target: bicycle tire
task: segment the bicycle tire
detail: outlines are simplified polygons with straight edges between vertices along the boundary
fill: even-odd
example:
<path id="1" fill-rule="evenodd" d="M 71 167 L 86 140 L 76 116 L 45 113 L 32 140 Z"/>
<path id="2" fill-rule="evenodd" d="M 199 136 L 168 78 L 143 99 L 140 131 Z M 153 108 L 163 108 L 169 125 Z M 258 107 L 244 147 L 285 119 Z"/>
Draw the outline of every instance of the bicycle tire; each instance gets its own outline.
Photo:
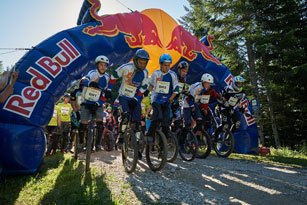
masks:
<path id="1" fill-rule="evenodd" d="M 165 165 L 167 157 L 167 143 L 166 138 L 162 131 L 160 130 L 156 130 L 155 134 L 154 145 L 146 145 L 146 160 L 148 165 L 152 171 L 157 172 L 155 171 L 160 171 Z M 157 156 L 154 155 L 157 154 Z"/>
<path id="2" fill-rule="evenodd" d="M 213 146 L 214 150 L 219 157 L 227 158 L 233 151 L 234 147 L 234 137 L 232 133 L 229 129 L 226 129 L 222 130 L 214 141 Z M 219 136 L 222 137 L 222 135 L 220 135 L 224 133 L 226 134 L 225 140 L 219 140 Z M 225 150 L 227 151 L 224 151 Z"/>
<path id="3" fill-rule="evenodd" d="M 128 173 L 132 173 L 136 168 L 138 157 L 138 147 L 135 135 L 133 131 L 129 129 L 128 131 L 127 129 L 123 136 L 122 155 L 123 166 L 124 166 L 126 172 Z M 132 155 L 129 155 L 130 152 L 128 151 L 132 151 Z M 132 157 L 129 157 L 130 156 Z M 130 162 L 132 163 L 129 163 Z"/>
<path id="4" fill-rule="evenodd" d="M 203 159 L 207 158 L 210 154 L 212 147 L 212 145 L 211 138 L 207 131 L 203 130 L 202 129 L 202 134 L 198 140 L 199 143 L 198 147 L 198 151 L 196 155 L 197 158 L 201 158 Z"/>
<path id="5" fill-rule="evenodd" d="M 94 133 L 94 128 L 92 122 L 90 122 L 91 124 L 88 129 L 87 141 L 86 152 L 86 166 L 85 171 L 87 172 L 89 171 L 90 163 L 91 153 L 92 149 L 92 145 Z"/>
<path id="6" fill-rule="evenodd" d="M 185 154 L 180 148 L 179 150 L 179 154 L 184 161 L 193 161 L 195 158 L 198 151 L 198 142 L 197 138 L 194 133 L 190 130 L 189 130 L 186 137 L 185 136 L 184 144 Z"/>
<path id="7" fill-rule="evenodd" d="M 167 139 L 168 150 L 167 155 L 167 162 L 172 162 L 177 158 L 178 154 L 178 143 L 177 136 L 174 134 L 176 133 L 170 132 L 170 137 L 171 138 Z"/>
<path id="8" fill-rule="evenodd" d="M 142 154 L 144 151 L 146 146 L 145 137 L 144 133 L 142 131 L 140 134 L 140 139 L 138 141 L 138 151 Z"/>

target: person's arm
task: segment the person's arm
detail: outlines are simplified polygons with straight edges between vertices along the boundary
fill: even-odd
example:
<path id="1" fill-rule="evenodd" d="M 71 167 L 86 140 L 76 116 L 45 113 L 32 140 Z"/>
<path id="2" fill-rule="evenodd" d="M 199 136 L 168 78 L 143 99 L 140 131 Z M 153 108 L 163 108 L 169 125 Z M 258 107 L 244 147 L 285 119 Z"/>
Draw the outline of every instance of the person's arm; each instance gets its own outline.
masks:
<path id="1" fill-rule="evenodd" d="M 174 101 L 173 100 L 177 95 L 177 93 L 172 93 L 171 97 L 169 99 L 170 101 Z"/>
<path id="2" fill-rule="evenodd" d="M 148 89 L 150 92 L 153 90 L 156 84 L 156 80 L 157 82 L 156 78 L 157 80 L 156 72 L 154 72 L 151 77 Z"/>
<path id="3" fill-rule="evenodd" d="M 148 74 L 147 70 L 142 72 L 144 72 L 144 78 L 141 85 L 140 90 L 139 88 L 135 94 L 134 98 L 140 103 L 142 101 L 143 97 L 143 93 L 147 90 L 148 84 Z"/>
<path id="4" fill-rule="evenodd" d="M 178 79 L 176 74 L 171 74 L 172 78 L 172 83 L 173 85 L 171 98 L 170 96 L 169 100 L 172 101 L 173 101 L 173 100 L 177 95 L 178 93 L 179 95 L 179 90 Z"/>
<path id="5" fill-rule="evenodd" d="M 116 82 L 119 78 L 123 76 L 124 68 L 125 68 L 125 64 L 121 66 L 113 71 L 111 75 L 110 79 L 108 83 L 108 88 L 106 89 L 111 90 L 112 90 L 112 89 L 114 86 Z"/>
<path id="6" fill-rule="evenodd" d="M 76 101 L 71 101 L 71 105 L 73 110 L 76 112 L 78 111 L 76 104 Z"/>

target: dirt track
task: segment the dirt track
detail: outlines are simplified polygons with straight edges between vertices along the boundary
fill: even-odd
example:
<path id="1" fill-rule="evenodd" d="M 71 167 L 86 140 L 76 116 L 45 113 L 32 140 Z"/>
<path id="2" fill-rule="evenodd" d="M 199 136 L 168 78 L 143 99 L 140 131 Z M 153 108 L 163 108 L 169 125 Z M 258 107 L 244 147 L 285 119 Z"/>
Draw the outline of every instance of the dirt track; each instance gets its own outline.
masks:
<path id="1" fill-rule="evenodd" d="M 273 165 L 242 160 L 226 159 L 210 156 L 206 159 L 196 159 L 192 162 L 188 162 L 182 161 L 180 157 L 176 159 L 174 163 L 168 163 L 161 172 L 154 173 L 148 168 L 145 159 L 139 162 L 136 172 L 132 174 L 126 174 L 123 168 L 121 158 L 121 152 L 117 151 L 109 152 L 101 152 L 92 154 L 92 161 L 91 166 L 102 167 L 105 172 L 107 183 L 112 193 L 123 200 L 123 203 L 134 204 L 162 203 L 189 204 L 288 204 L 307 204 L 307 169 L 293 168 L 289 166 Z M 84 154 L 79 158 L 84 159 Z"/>

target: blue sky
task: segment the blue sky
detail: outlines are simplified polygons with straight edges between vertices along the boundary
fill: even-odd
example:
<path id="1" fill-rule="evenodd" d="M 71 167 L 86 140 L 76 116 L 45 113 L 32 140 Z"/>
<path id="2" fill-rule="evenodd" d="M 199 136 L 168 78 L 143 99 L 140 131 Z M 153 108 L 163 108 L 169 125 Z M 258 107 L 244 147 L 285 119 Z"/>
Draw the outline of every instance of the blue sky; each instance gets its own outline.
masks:
<path id="1" fill-rule="evenodd" d="M 81 6 L 82 6 L 83 0 L 6 0 L 2 0 L 0 4 L 0 12 L 1 16 L 0 21 L 0 48 L 30 48 L 38 44 L 49 37 L 63 30 L 70 28 L 75 27 Z M 177 19 L 186 14 L 183 5 L 187 6 L 189 5 L 187 0 L 119 0 L 119 1 L 133 10 L 141 11 L 150 8 L 159 8 L 163 10 L 175 19 Z M 116 0 L 100 0 L 102 8 L 98 14 L 109 14 L 125 12 L 130 12 L 127 8 L 122 5 Z M 4 54 L 2 53 L 11 52 L 8 50 L 0 50 L 0 61 L 2 61 L 4 68 L 15 64 L 25 53 L 25 51 L 20 51 Z"/>

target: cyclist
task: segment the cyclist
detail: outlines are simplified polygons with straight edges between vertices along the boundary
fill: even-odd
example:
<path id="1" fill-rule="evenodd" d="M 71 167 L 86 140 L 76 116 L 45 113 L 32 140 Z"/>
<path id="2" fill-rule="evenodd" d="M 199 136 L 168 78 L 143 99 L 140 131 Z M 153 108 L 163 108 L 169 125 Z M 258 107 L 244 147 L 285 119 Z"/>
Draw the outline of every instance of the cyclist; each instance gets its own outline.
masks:
<path id="1" fill-rule="evenodd" d="M 107 112 L 107 116 L 105 120 L 104 138 L 104 150 L 108 151 L 112 151 L 114 147 L 112 146 L 114 146 L 113 141 L 114 143 L 113 135 L 110 135 L 108 131 L 108 130 L 115 134 L 115 129 L 116 123 L 114 115 L 113 117 L 112 106 L 111 108 L 110 106 L 106 108 Z"/>
<path id="2" fill-rule="evenodd" d="M 95 61 L 96 69 L 90 71 L 84 78 L 82 82 L 84 86 L 83 96 L 84 100 L 81 104 L 81 114 L 80 121 L 81 119 L 80 130 L 80 137 L 82 133 L 86 133 L 88 121 L 91 119 L 91 113 L 96 114 L 92 118 L 96 119 L 97 130 L 95 148 L 96 151 L 102 150 L 101 141 L 103 134 L 103 119 L 104 113 L 103 108 L 103 104 L 108 98 L 112 98 L 112 94 L 110 90 L 107 90 L 109 80 L 109 76 L 106 72 L 107 68 L 109 64 L 109 60 L 105 55 L 101 55 L 96 57 Z"/>
<path id="3" fill-rule="evenodd" d="M 84 86 L 83 84 L 84 78 L 80 80 L 78 88 L 77 88 L 71 92 L 70 99 L 71 105 L 73 110 L 71 114 L 71 127 L 72 131 L 78 129 L 79 127 L 80 115 L 80 111 L 82 99 L 82 91 Z M 78 145 L 80 149 L 83 144 L 84 140 L 84 132 L 82 132 L 82 136 L 80 132 Z M 72 140 L 71 138 L 71 144 L 72 142 L 73 138 Z M 72 134 L 71 135 L 72 137 Z"/>
<path id="4" fill-rule="evenodd" d="M 167 54 L 164 54 L 159 57 L 160 69 L 155 71 L 154 71 L 151 77 L 150 84 L 148 91 L 153 91 L 151 98 L 153 113 L 151 117 L 152 121 L 148 131 L 146 135 L 147 143 L 153 144 L 153 137 L 156 129 L 160 122 L 162 122 L 162 131 L 168 139 L 169 128 L 170 114 L 170 104 L 179 92 L 178 80 L 176 73 L 170 70 L 170 66 L 172 62 L 171 56 Z"/>
<path id="5" fill-rule="evenodd" d="M 63 103 L 59 103 L 58 106 L 60 111 L 61 119 L 61 131 L 62 135 L 61 152 L 64 153 L 64 151 L 67 151 L 68 133 L 70 133 L 71 120 L 70 115 L 71 117 L 72 108 L 70 103 L 69 102 L 70 96 L 67 94 L 65 94 L 64 97 L 64 101 Z"/>
<path id="6" fill-rule="evenodd" d="M 55 104 L 53 115 L 47 127 L 46 127 L 48 135 L 49 141 L 48 147 L 47 149 L 46 156 L 49 156 L 55 154 L 56 152 L 57 147 L 58 143 L 58 134 L 60 130 L 61 125 L 61 121 L 60 110 L 58 106 L 56 105 Z M 51 152 L 52 150 L 52 154 Z"/>
<path id="7" fill-rule="evenodd" d="M 121 145 L 123 141 L 122 135 L 124 131 L 124 126 L 131 120 L 135 132 L 141 132 L 141 123 L 140 125 L 141 117 L 141 102 L 143 98 L 143 94 L 146 92 L 148 85 L 148 77 L 149 73 L 146 67 L 149 60 L 149 55 L 147 51 L 143 49 L 138 49 L 135 54 L 133 58 L 133 62 L 128 63 L 123 65 L 118 68 L 112 73 L 111 78 L 109 84 L 109 89 L 112 89 L 115 83 L 118 78 L 122 77 L 122 82 L 119 91 L 119 98 L 118 96 L 119 103 L 122 109 L 121 117 L 120 130 L 119 128 L 120 134 L 117 143 Z"/>
<path id="8" fill-rule="evenodd" d="M 194 131 L 196 131 L 201 130 L 202 120 L 203 117 L 206 118 L 209 116 L 208 113 L 208 104 L 211 97 L 219 99 L 221 99 L 221 95 L 217 94 L 215 90 L 211 88 L 211 84 L 215 81 L 214 80 L 213 76 L 207 73 L 204 73 L 201 78 L 201 82 L 199 82 L 192 84 L 187 95 L 184 98 L 183 106 L 183 110 L 185 126 L 179 140 L 179 145 L 181 150 L 184 152 L 183 144 L 184 142 L 184 138 L 189 130 L 191 126 L 191 116 L 196 122 L 196 126 Z"/>
<path id="9" fill-rule="evenodd" d="M 177 115 L 180 114 L 178 109 L 180 108 L 180 103 L 182 100 L 182 96 L 181 98 L 180 94 L 186 94 L 188 90 L 188 85 L 186 82 L 186 76 L 188 72 L 189 68 L 189 66 L 188 62 L 184 61 L 180 61 L 182 62 L 179 62 L 178 67 L 177 65 L 178 70 L 177 74 L 179 90 L 179 94 L 174 98 L 174 100 L 171 105 L 172 113 L 173 118 L 176 118 L 177 119 L 181 117 Z"/>
<path id="10" fill-rule="evenodd" d="M 222 119 L 222 126 L 218 127 L 215 133 L 215 136 L 218 136 L 218 134 L 221 130 L 222 129 L 224 124 L 228 122 L 228 119 L 232 119 L 233 123 L 237 126 L 234 126 L 232 132 L 234 132 L 236 128 L 238 128 L 240 124 L 240 122 L 237 114 L 234 110 L 238 107 L 240 112 L 245 113 L 245 109 L 241 106 L 241 103 L 244 99 L 246 95 L 245 96 L 245 92 L 243 89 L 243 84 L 245 80 L 245 79 L 240 76 L 235 76 L 231 85 L 230 86 L 226 86 L 222 92 L 222 96 L 226 99 L 224 103 L 219 103 L 216 109 L 223 116 Z"/>
<path id="11" fill-rule="evenodd" d="M 209 112 L 209 108 L 208 104 L 209 104 L 211 98 L 215 98 L 219 100 L 222 102 L 224 101 L 223 97 L 216 92 L 211 86 L 214 82 L 214 79 L 212 75 L 208 73 L 203 74 L 203 75 L 201 79 L 201 83 L 197 83 L 196 89 L 200 89 L 200 93 L 196 96 L 197 103 L 202 115 L 202 121 L 204 122 L 205 128 L 206 130 L 211 128 L 211 115 L 207 112 Z M 201 130 L 201 121 L 197 121 L 196 126 L 194 130 L 195 132 Z"/>

